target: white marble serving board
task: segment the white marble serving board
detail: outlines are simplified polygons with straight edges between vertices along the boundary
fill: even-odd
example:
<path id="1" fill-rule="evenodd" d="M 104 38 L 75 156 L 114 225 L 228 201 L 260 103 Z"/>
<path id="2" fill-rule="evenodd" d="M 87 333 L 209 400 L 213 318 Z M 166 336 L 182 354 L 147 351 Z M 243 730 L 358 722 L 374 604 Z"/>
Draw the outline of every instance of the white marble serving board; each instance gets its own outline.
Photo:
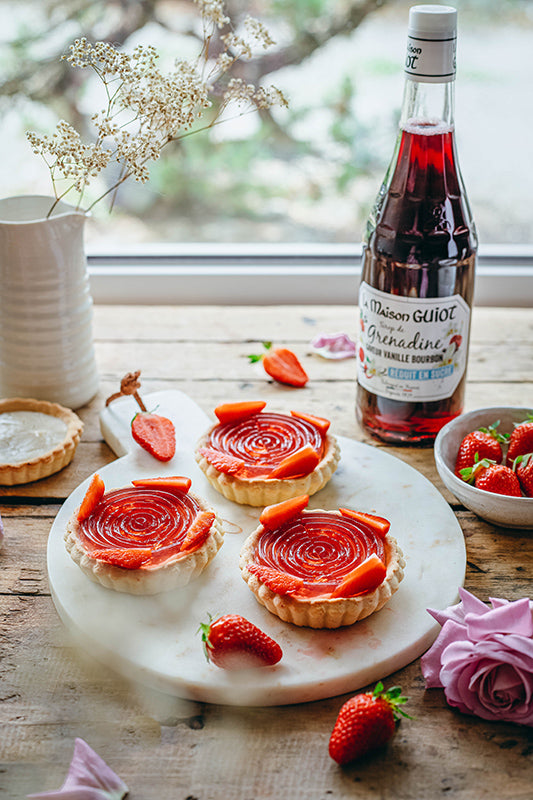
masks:
<path id="1" fill-rule="evenodd" d="M 178 391 L 161 391 L 144 397 L 147 408 L 172 419 L 177 431 L 177 454 L 167 464 L 159 463 L 133 441 L 129 425 L 137 409 L 133 397 L 120 398 L 101 412 L 102 435 L 120 458 L 98 471 L 109 490 L 141 477 L 184 474 L 192 478 L 192 491 L 205 497 L 226 522 L 226 540 L 213 562 L 196 581 L 181 589 L 153 596 L 141 597 L 114 592 L 90 581 L 71 559 L 62 543 L 66 522 L 80 503 L 91 479 L 85 480 L 66 500 L 52 526 L 48 546 L 48 572 L 53 599 L 61 619 L 84 648 L 114 670 L 138 682 L 179 697 L 221 704 L 266 706 L 306 702 L 350 692 L 382 678 L 411 662 L 429 647 L 439 629 L 425 608 L 443 608 L 457 601 L 458 587 L 463 584 L 466 561 L 464 537 L 454 514 L 437 489 L 412 467 L 377 448 L 339 437 L 342 456 L 339 467 L 327 486 L 311 498 L 309 507 L 331 509 L 345 506 L 387 517 L 408 563 L 399 590 L 381 611 L 349 627 L 331 631 L 304 629 L 282 622 L 260 605 L 241 578 L 237 559 L 244 539 L 256 527 L 260 509 L 234 504 L 215 492 L 199 469 L 193 457 L 194 445 L 211 421 L 191 398 Z M 284 650 L 279 665 L 234 674 L 206 662 L 198 630 L 199 622 L 227 613 L 240 613 L 272 636 Z"/>

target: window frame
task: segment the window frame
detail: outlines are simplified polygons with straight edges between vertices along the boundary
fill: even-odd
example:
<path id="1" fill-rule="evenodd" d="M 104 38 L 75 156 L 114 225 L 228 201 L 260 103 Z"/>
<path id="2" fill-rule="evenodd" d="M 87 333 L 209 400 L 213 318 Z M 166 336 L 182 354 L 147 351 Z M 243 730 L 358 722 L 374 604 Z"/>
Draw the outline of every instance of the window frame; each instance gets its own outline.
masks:
<path id="1" fill-rule="evenodd" d="M 351 305 L 356 303 L 358 283 L 360 279 L 361 245 L 333 244 L 196 244 L 138 244 L 131 248 L 113 251 L 87 247 L 88 267 L 91 291 L 94 301 L 99 304 L 202 305 L 327 305 Z M 476 273 L 475 304 L 483 306 L 533 307 L 533 245 L 507 245 L 486 245 L 480 248 Z"/>

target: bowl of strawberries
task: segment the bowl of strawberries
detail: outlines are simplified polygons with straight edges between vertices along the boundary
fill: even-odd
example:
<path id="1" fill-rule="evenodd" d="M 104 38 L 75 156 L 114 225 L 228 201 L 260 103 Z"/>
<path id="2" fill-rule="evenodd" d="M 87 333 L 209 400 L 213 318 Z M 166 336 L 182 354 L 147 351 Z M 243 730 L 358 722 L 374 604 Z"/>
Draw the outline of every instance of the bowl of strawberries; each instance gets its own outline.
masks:
<path id="1" fill-rule="evenodd" d="M 434 448 L 436 466 L 440 476 L 445 485 L 463 505 L 484 519 L 499 526 L 511 528 L 533 529 L 533 410 L 516 407 L 487 407 L 460 415 L 443 427 L 437 436 Z"/>

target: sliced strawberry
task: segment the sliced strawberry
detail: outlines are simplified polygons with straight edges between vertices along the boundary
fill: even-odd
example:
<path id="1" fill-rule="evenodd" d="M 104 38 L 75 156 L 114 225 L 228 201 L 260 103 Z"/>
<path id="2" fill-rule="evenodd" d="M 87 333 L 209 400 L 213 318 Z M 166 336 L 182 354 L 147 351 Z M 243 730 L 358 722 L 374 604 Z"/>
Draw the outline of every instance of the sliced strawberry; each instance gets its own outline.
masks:
<path id="1" fill-rule="evenodd" d="M 181 552 L 186 550 L 191 551 L 196 549 L 202 545 L 207 539 L 210 533 L 215 517 L 214 512 L 201 511 L 190 526 L 182 543 L 180 548 Z"/>
<path id="2" fill-rule="evenodd" d="M 174 491 L 179 491 L 185 493 L 189 491 L 192 482 L 190 478 L 183 476 L 172 476 L 170 477 L 161 477 L 137 479 L 132 481 L 133 485 L 138 488 L 146 488 L 167 490 Z"/>
<path id="3" fill-rule="evenodd" d="M 223 473 L 231 475 L 235 474 L 243 468 L 245 462 L 241 459 L 225 454 L 211 447 L 199 448 L 199 454 L 205 457 L 208 462 L 218 470 Z"/>
<path id="4" fill-rule="evenodd" d="M 79 522 L 81 522 L 89 517 L 101 500 L 105 491 L 105 486 L 103 481 L 99 475 L 95 474 L 92 479 L 88 489 L 78 511 L 77 518 Z"/>
<path id="5" fill-rule="evenodd" d="M 235 423 L 261 412 L 266 405 L 266 401 L 243 401 L 223 404 L 215 408 L 214 412 L 221 424 L 230 422 Z"/>
<path id="6" fill-rule="evenodd" d="M 338 586 L 331 593 L 331 598 L 348 597 L 372 591 L 378 587 L 383 581 L 386 575 L 386 567 L 377 555 L 373 554 L 348 574 Z"/>
<path id="7" fill-rule="evenodd" d="M 127 569 L 138 569 L 144 564 L 150 560 L 152 553 L 152 549 L 147 547 L 141 548 L 110 548 L 94 550 L 89 554 L 93 559 L 104 561 L 109 564 Z"/>
<path id="8" fill-rule="evenodd" d="M 385 538 L 390 528 L 390 522 L 385 518 L 367 513 L 355 511 L 347 508 L 340 508 L 339 511 L 344 517 L 355 519 L 355 520 L 367 525 L 382 538 Z"/>
<path id="9" fill-rule="evenodd" d="M 135 441 L 155 458 L 163 462 L 169 461 L 174 456 L 176 448 L 176 443 L 175 428 L 172 422 L 168 418 L 148 412 L 139 412 L 132 421 L 131 425 L 132 435 Z"/>
<path id="10" fill-rule="evenodd" d="M 301 495 L 264 508 L 259 518 L 260 522 L 264 528 L 272 530 L 278 527 L 285 522 L 299 515 L 303 509 L 307 506 L 309 499 L 309 495 Z"/>
<path id="11" fill-rule="evenodd" d="M 290 411 L 291 415 L 297 418 L 308 422 L 314 426 L 325 436 L 329 428 L 331 423 L 328 419 L 309 414 L 307 414 L 295 411 Z"/>
<path id="12" fill-rule="evenodd" d="M 255 576 L 264 584 L 275 593 L 282 595 L 288 595 L 293 594 L 301 590 L 304 586 L 303 578 L 299 578 L 263 565 L 259 565 L 254 563 L 249 563 L 247 566 L 248 571 Z"/>
<path id="13" fill-rule="evenodd" d="M 286 348 L 274 348 L 263 355 L 263 366 L 268 375 L 278 382 L 300 388 L 306 385 L 309 379 L 308 376 L 297 357 L 292 351 Z"/>
<path id="14" fill-rule="evenodd" d="M 267 477 L 270 479 L 282 479 L 307 475 L 314 470 L 320 462 L 320 457 L 310 444 L 307 444 L 281 461 L 279 465 L 270 472 Z"/>
<path id="15" fill-rule="evenodd" d="M 303 387 L 307 383 L 309 379 L 306 373 L 296 355 L 290 350 L 286 348 L 272 348 L 272 342 L 263 342 L 263 346 L 269 352 L 258 355 L 254 354 L 248 356 L 251 363 L 256 363 L 262 361 L 265 371 L 275 380 L 280 383 L 290 385 L 296 387 Z"/>

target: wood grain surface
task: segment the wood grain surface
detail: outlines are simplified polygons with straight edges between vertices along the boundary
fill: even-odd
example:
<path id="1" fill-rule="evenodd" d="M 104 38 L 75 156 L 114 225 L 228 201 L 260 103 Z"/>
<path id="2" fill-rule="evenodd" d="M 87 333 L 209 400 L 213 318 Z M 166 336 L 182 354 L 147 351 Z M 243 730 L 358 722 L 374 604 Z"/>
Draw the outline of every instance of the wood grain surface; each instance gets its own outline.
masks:
<path id="1" fill-rule="evenodd" d="M 357 315 L 355 307 L 95 307 L 94 333 L 101 380 L 98 396 L 78 412 L 86 428 L 72 464 L 56 475 L 34 484 L 0 488 L 0 509 L 6 535 L 0 553 L 0 799 L 19 800 L 29 793 L 60 788 L 66 775 L 76 736 L 85 739 L 129 785 L 131 800 L 315 800 L 358 798 L 369 800 L 479 800 L 529 800 L 532 795 L 533 736 L 529 728 L 462 715 L 447 706 L 442 690 L 425 690 L 418 660 L 386 679 L 387 685 L 400 684 L 410 698 L 409 710 L 414 719 L 403 721 L 390 745 L 363 762 L 341 769 L 328 756 L 328 738 L 344 696 L 308 704 L 263 709 L 226 707 L 183 701 L 125 682 L 75 647 L 55 612 L 47 584 L 46 551 L 48 533 L 62 502 L 83 479 L 115 458 L 99 431 L 98 413 L 125 373 L 139 368 L 144 392 L 174 387 L 188 393 L 209 415 L 220 402 L 261 398 L 282 412 L 295 407 L 330 418 L 336 433 L 382 448 L 409 463 L 436 484 L 452 507 L 465 536 L 468 564 L 465 587 L 486 602 L 491 595 L 511 600 L 530 595 L 533 561 L 532 532 L 493 527 L 459 505 L 443 486 L 435 469 L 432 449 L 390 448 L 365 435 L 354 420 L 355 361 L 329 362 L 310 354 L 309 342 L 317 333 L 345 331 L 355 338 Z M 475 308 L 465 408 L 509 404 L 533 408 L 533 310 Z M 259 352 L 264 340 L 293 348 L 311 377 L 306 389 L 296 390 L 275 384 L 248 362 L 247 354 Z"/>

